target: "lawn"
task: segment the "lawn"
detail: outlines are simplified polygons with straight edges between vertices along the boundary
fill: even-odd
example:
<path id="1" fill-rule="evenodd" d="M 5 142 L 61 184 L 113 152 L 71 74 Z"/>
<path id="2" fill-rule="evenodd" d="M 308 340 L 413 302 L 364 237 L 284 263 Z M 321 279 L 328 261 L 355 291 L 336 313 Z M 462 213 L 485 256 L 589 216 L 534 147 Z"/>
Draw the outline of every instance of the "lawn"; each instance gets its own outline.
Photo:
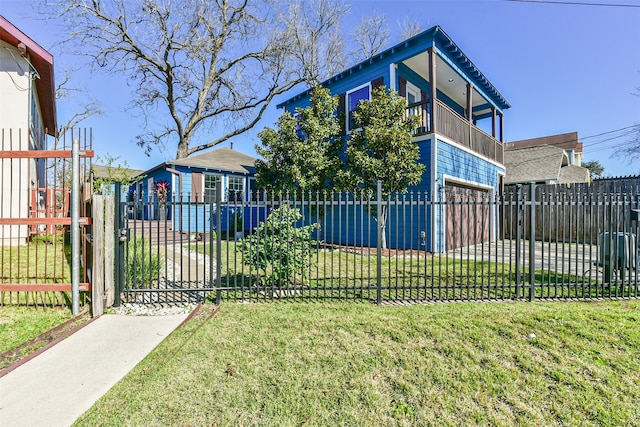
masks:
<path id="1" fill-rule="evenodd" d="M 520 272 L 520 283 L 516 286 L 516 267 L 512 264 L 470 259 L 465 257 L 454 258 L 415 251 L 381 256 L 381 268 L 378 274 L 378 259 L 373 249 L 341 247 L 313 251 L 310 267 L 294 276 L 295 286 L 289 285 L 289 297 L 302 298 L 332 298 L 376 301 L 377 295 L 377 277 L 381 278 L 381 300 L 462 300 L 526 298 L 529 292 L 528 269 L 523 267 Z M 267 284 L 264 274 L 243 263 L 243 253 L 239 251 L 240 245 L 233 241 L 222 241 L 220 249 L 222 298 L 226 300 L 260 300 L 273 295 L 283 295 L 282 289 Z M 546 270 L 535 270 L 535 298 L 574 298 L 631 295 L 638 292 L 627 284 L 623 287 L 605 287 L 590 278 Z M 185 250 L 190 250 L 205 254 L 210 252 L 208 243 L 195 246 L 185 246 Z M 213 254 L 215 258 L 217 248 L 213 246 Z"/>
<path id="2" fill-rule="evenodd" d="M 0 248 L 0 283 L 70 283 L 71 269 L 71 245 L 63 241 L 64 234 L 55 235 L 51 234 L 36 237 L 23 246 L 4 246 Z"/>
<path id="3" fill-rule="evenodd" d="M 225 303 L 214 317 L 199 316 L 174 333 L 75 423 L 80 426 L 164 425 L 177 426 L 252 426 L 350 426 L 569 425 L 640 425 L 640 356 L 640 302 L 634 300 L 613 302 L 461 303 L 437 305 L 377 306 L 363 303 L 301 304 L 280 303 L 262 304 Z"/>
<path id="4" fill-rule="evenodd" d="M 4 353 L 30 341 L 73 317 L 70 309 L 66 306 L 45 309 L 23 306 L 5 306 L 0 308 L 0 354 Z M 46 344 L 46 341 L 42 341 L 23 348 L 17 356 L 23 356 L 38 349 L 38 347 Z M 16 360 L 16 355 L 11 355 L 11 357 L 7 356 L 6 360 L 0 358 L 0 369 L 5 367 Z"/>

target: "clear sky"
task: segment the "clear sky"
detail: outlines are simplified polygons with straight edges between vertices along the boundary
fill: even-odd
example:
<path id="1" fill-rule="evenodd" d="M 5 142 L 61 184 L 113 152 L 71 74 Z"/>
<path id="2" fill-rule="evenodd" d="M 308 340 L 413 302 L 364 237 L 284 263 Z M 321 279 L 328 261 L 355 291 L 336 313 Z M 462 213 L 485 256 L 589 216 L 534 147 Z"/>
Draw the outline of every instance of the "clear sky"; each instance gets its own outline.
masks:
<path id="1" fill-rule="evenodd" d="M 610 4 L 605 6 L 497 0 L 457 1 L 412 0 L 408 1 L 376 0 L 350 0 L 351 12 L 343 23 L 344 34 L 364 16 L 376 11 L 385 15 L 392 33 L 390 45 L 398 43 L 399 23 L 408 15 L 426 29 L 439 24 L 512 105 L 505 113 L 505 136 L 509 141 L 577 131 L 585 146 L 585 160 L 599 160 L 609 176 L 640 174 L 640 161 L 633 164 L 613 155 L 616 148 L 631 138 L 626 128 L 640 123 L 640 60 L 640 0 L 583 0 L 575 3 Z M 134 142 L 144 123 L 125 110 L 132 92 L 123 79 L 80 69 L 77 76 L 80 87 L 99 102 L 106 113 L 83 122 L 83 127 L 93 128 L 95 150 L 100 155 L 109 154 L 127 161 L 129 167 L 147 169 L 175 156 L 175 145 L 154 151 L 149 158 Z M 39 20 L 30 0 L 0 0 L 0 14 L 55 55 L 56 68 L 70 67 L 74 59 L 59 52 L 55 44 L 61 37 L 54 23 Z M 274 105 L 285 97 L 276 100 L 263 121 L 255 130 L 235 140 L 234 148 L 254 156 L 258 130 L 273 125 L 279 114 Z M 58 103 L 60 123 L 73 112 L 67 105 Z"/>

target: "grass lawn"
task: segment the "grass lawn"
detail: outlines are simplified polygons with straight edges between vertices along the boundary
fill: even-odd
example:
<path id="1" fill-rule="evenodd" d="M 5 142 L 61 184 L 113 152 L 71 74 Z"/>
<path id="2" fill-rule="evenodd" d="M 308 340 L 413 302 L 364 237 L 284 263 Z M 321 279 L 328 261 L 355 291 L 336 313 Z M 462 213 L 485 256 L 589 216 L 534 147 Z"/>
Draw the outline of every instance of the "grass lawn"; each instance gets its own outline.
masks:
<path id="1" fill-rule="evenodd" d="M 433 255 L 413 250 L 412 254 L 401 256 L 382 256 L 380 272 L 382 300 L 458 300 L 481 299 L 511 299 L 529 292 L 527 285 L 516 286 L 516 268 L 512 264 Z M 371 300 L 375 301 L 378 272 L 378 261 L 375 253 L 371 255 L 362 249 L 354 250 L 342 248 L 341 250 L 317 250 L 313 252 L 311 266 L 304 271 L 296 273 L 294 281 L 305 285 L 296 289 L 297 297 L 314 297 Z M 264 299 L 264 295 L 279 290 L 266 284 L 264 274 L 243 263 L 243 254 L 238 243 L 233 241 L 222 241 L 220 249 L 222 298 L 226 300 Z M 614 295 L 633 295 L 628 285 L 625 290 L 605 289 L 586 277 L 549 271 L 535 270 L 536 297 L 598 297 Z M 185 246 L 185 250 L 190 250 L 209 255 L 210 251 L 209 245 L 204 244 Z M 523 267 L 520 278 L 522 284 L 528 282 L 528 269 Z M 213 254 L 215 258 L 217 247 L 213 246 Z"/>
<path id="2" fill-rule="evenodd" d="M 216 317 L 197 317 L 166 339 L 162 344 L 75 423 L 81 426 L 186 426 L 279 426 L 510 425 L 640 425 L 640 301 L 609 302 L 463 303 L 441 305 L 377 306 L 362 303 L 292 304 L 288 303 L 250 304 L 224 303 Z"/>
<path id="3" fill-rule="evenodd" d="M 0 353 L 13 349 L 35 338 L 41 334 L 73 317 L 71 310 L 65 306 L 45 309 L 21 306 L 5 306 L 0 308 Z"/>
<path id="4" fill-rule="evenodd" d="M 0 250 L 0 283 L 71 283 L 71 245 L 63 241 L 64 234 L 37 236 L 23 246 L 3 246 Z"/>

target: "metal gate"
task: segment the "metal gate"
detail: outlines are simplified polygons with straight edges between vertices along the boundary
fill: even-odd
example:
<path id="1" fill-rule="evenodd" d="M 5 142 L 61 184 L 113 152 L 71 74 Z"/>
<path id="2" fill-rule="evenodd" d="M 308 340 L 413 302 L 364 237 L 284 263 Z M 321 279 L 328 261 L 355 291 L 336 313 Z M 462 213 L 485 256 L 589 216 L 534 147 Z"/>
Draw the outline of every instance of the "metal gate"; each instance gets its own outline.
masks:
<path id="1" fill-rule="evenodd" d="M 208 204 L 191 202 L 187 203 L 173 202 L 160 203 L 156 200 L 141 200 L 131 193 L 126 200 L 122 200 L 120 188 L 116 188 L 116 209 L 115 216 L 118 241 L 116 245 L 116 285 L 120 289 L 116 290 L 115 306 L 121 303 L 170 304 L 201 303 L 215 289 L 216 263 L 214 253 L 214 233 L 180 231 L 176 228 L 174 220 L 180 217 L 182 211 L 192 210 L 196 212 L 191 229 L 196 230 L 196 223 L 209 222 L 212 216 Z"/>

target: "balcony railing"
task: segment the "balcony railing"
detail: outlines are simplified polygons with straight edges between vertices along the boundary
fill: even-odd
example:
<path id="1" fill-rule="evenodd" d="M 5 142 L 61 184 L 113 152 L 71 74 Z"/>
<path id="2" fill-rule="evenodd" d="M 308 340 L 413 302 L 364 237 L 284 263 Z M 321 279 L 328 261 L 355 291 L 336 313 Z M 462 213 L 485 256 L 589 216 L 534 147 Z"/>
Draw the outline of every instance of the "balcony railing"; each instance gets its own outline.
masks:
<path id="1" fill-rule="evenodd" d="M 437 133 L 442 135 L 457 143 L 469 148 L 475 152 L 498 162 L 503 163 L 503 156 L 504 148 L 502 143 L 493 137 L 472 124 L 452 109 L 439 100 L 436 100 L 436 125 Z M 433 133 L 430 126 L 431 104 L 428 99 L 423 101 L 409 105 L 407 109 L 407 114 L 417 116 L 419 119 L 419 125 L 413 133 L 413 137 Z"/>

